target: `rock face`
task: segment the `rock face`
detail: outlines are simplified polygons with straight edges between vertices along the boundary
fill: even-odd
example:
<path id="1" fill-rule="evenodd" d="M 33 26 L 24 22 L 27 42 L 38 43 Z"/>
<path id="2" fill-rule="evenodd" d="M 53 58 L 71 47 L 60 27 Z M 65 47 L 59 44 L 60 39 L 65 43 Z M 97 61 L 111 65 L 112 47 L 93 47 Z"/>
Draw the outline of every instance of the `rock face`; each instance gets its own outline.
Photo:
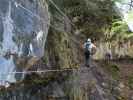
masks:
<path id="1" fill-rule="evenodd" d="M 37 59 L 41 58 L 44 54 L 44 50 L 45 42 L 47 37 L 49 26 L 50 20 L 49 15 L 48 8 L 47 4 L 45 0 L 0 0 L 0 75 L 0 84 L 4 84 L 6 80 L 7 81 L 13 82 L 16 80 L 13 74 L 9 75 L 10 72 L 16 71 L 16 66 L 23 67 L 21 63 L 22 59 L 23 58 L 27 60 L 30 58 L 32 58 L 36 57 Z"/>

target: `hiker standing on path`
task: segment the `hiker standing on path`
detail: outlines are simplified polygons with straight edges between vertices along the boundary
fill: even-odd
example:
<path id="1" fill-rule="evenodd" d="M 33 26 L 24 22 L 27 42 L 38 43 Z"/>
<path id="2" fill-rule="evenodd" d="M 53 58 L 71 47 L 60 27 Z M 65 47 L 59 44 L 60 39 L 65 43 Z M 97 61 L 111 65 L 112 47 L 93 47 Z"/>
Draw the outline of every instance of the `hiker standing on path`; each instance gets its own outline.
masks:
<path id="1" fill-rule="evenodd" d="M 96 51 L 96 46 L 92 43 L 90 38 L 88 38 L 86 42 L 84 44 L 83 49 L 84 47 L 85 60 L 85 64 L 88 68 L 89 67 L 91 66 L 90 62 L 91 64 L 91 57 L 95 52 L 93 51 Z"/>

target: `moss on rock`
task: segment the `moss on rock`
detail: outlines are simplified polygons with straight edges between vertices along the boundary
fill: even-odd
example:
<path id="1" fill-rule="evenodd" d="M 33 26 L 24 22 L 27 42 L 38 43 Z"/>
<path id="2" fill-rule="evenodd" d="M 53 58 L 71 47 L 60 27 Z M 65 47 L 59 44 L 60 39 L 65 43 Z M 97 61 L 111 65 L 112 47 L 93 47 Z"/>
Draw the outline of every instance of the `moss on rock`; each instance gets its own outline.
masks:
<path id="1" fill-rule="evenodd" d="M 49 62 L 51 62 L 52 66 L 58 68 L 69 68 L 76 67 L 76 61 L 77 57 L 76 59 L 77 56 L 75 56 L 77 51 L 77 47 L 76 49 L 75 46 L 71 39 L 71 35 L 67 33 L 63 32 L 55 32 L 51 31 L 48 36 L 46 50 L 47 55 L 49 59 Z"/>

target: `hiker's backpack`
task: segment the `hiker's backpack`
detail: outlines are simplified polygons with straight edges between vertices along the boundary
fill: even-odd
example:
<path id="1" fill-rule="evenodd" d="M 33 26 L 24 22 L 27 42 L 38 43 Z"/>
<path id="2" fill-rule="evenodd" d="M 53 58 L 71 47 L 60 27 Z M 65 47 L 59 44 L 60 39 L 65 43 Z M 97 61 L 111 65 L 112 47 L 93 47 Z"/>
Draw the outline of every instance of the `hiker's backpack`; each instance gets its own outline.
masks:
<path id="1" fill-rule="evenodd" d="M 92 50 L 91 45 L 91 43 L 86 43 L 85 47 L 85 51 L 88 52 L 92 53 L 91 52 L 91 48 Z"/>

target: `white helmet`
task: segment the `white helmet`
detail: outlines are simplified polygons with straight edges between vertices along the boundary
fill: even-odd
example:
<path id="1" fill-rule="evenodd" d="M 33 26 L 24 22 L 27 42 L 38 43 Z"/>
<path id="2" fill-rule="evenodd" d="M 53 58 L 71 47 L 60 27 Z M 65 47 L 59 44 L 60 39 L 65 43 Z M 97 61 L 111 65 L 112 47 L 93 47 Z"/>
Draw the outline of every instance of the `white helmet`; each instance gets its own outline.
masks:
<path id="1" fill-rule="evenodd" d="M 91 42 L 91 39 L 89 38 L 88 37 L 87 42 Z"/>

